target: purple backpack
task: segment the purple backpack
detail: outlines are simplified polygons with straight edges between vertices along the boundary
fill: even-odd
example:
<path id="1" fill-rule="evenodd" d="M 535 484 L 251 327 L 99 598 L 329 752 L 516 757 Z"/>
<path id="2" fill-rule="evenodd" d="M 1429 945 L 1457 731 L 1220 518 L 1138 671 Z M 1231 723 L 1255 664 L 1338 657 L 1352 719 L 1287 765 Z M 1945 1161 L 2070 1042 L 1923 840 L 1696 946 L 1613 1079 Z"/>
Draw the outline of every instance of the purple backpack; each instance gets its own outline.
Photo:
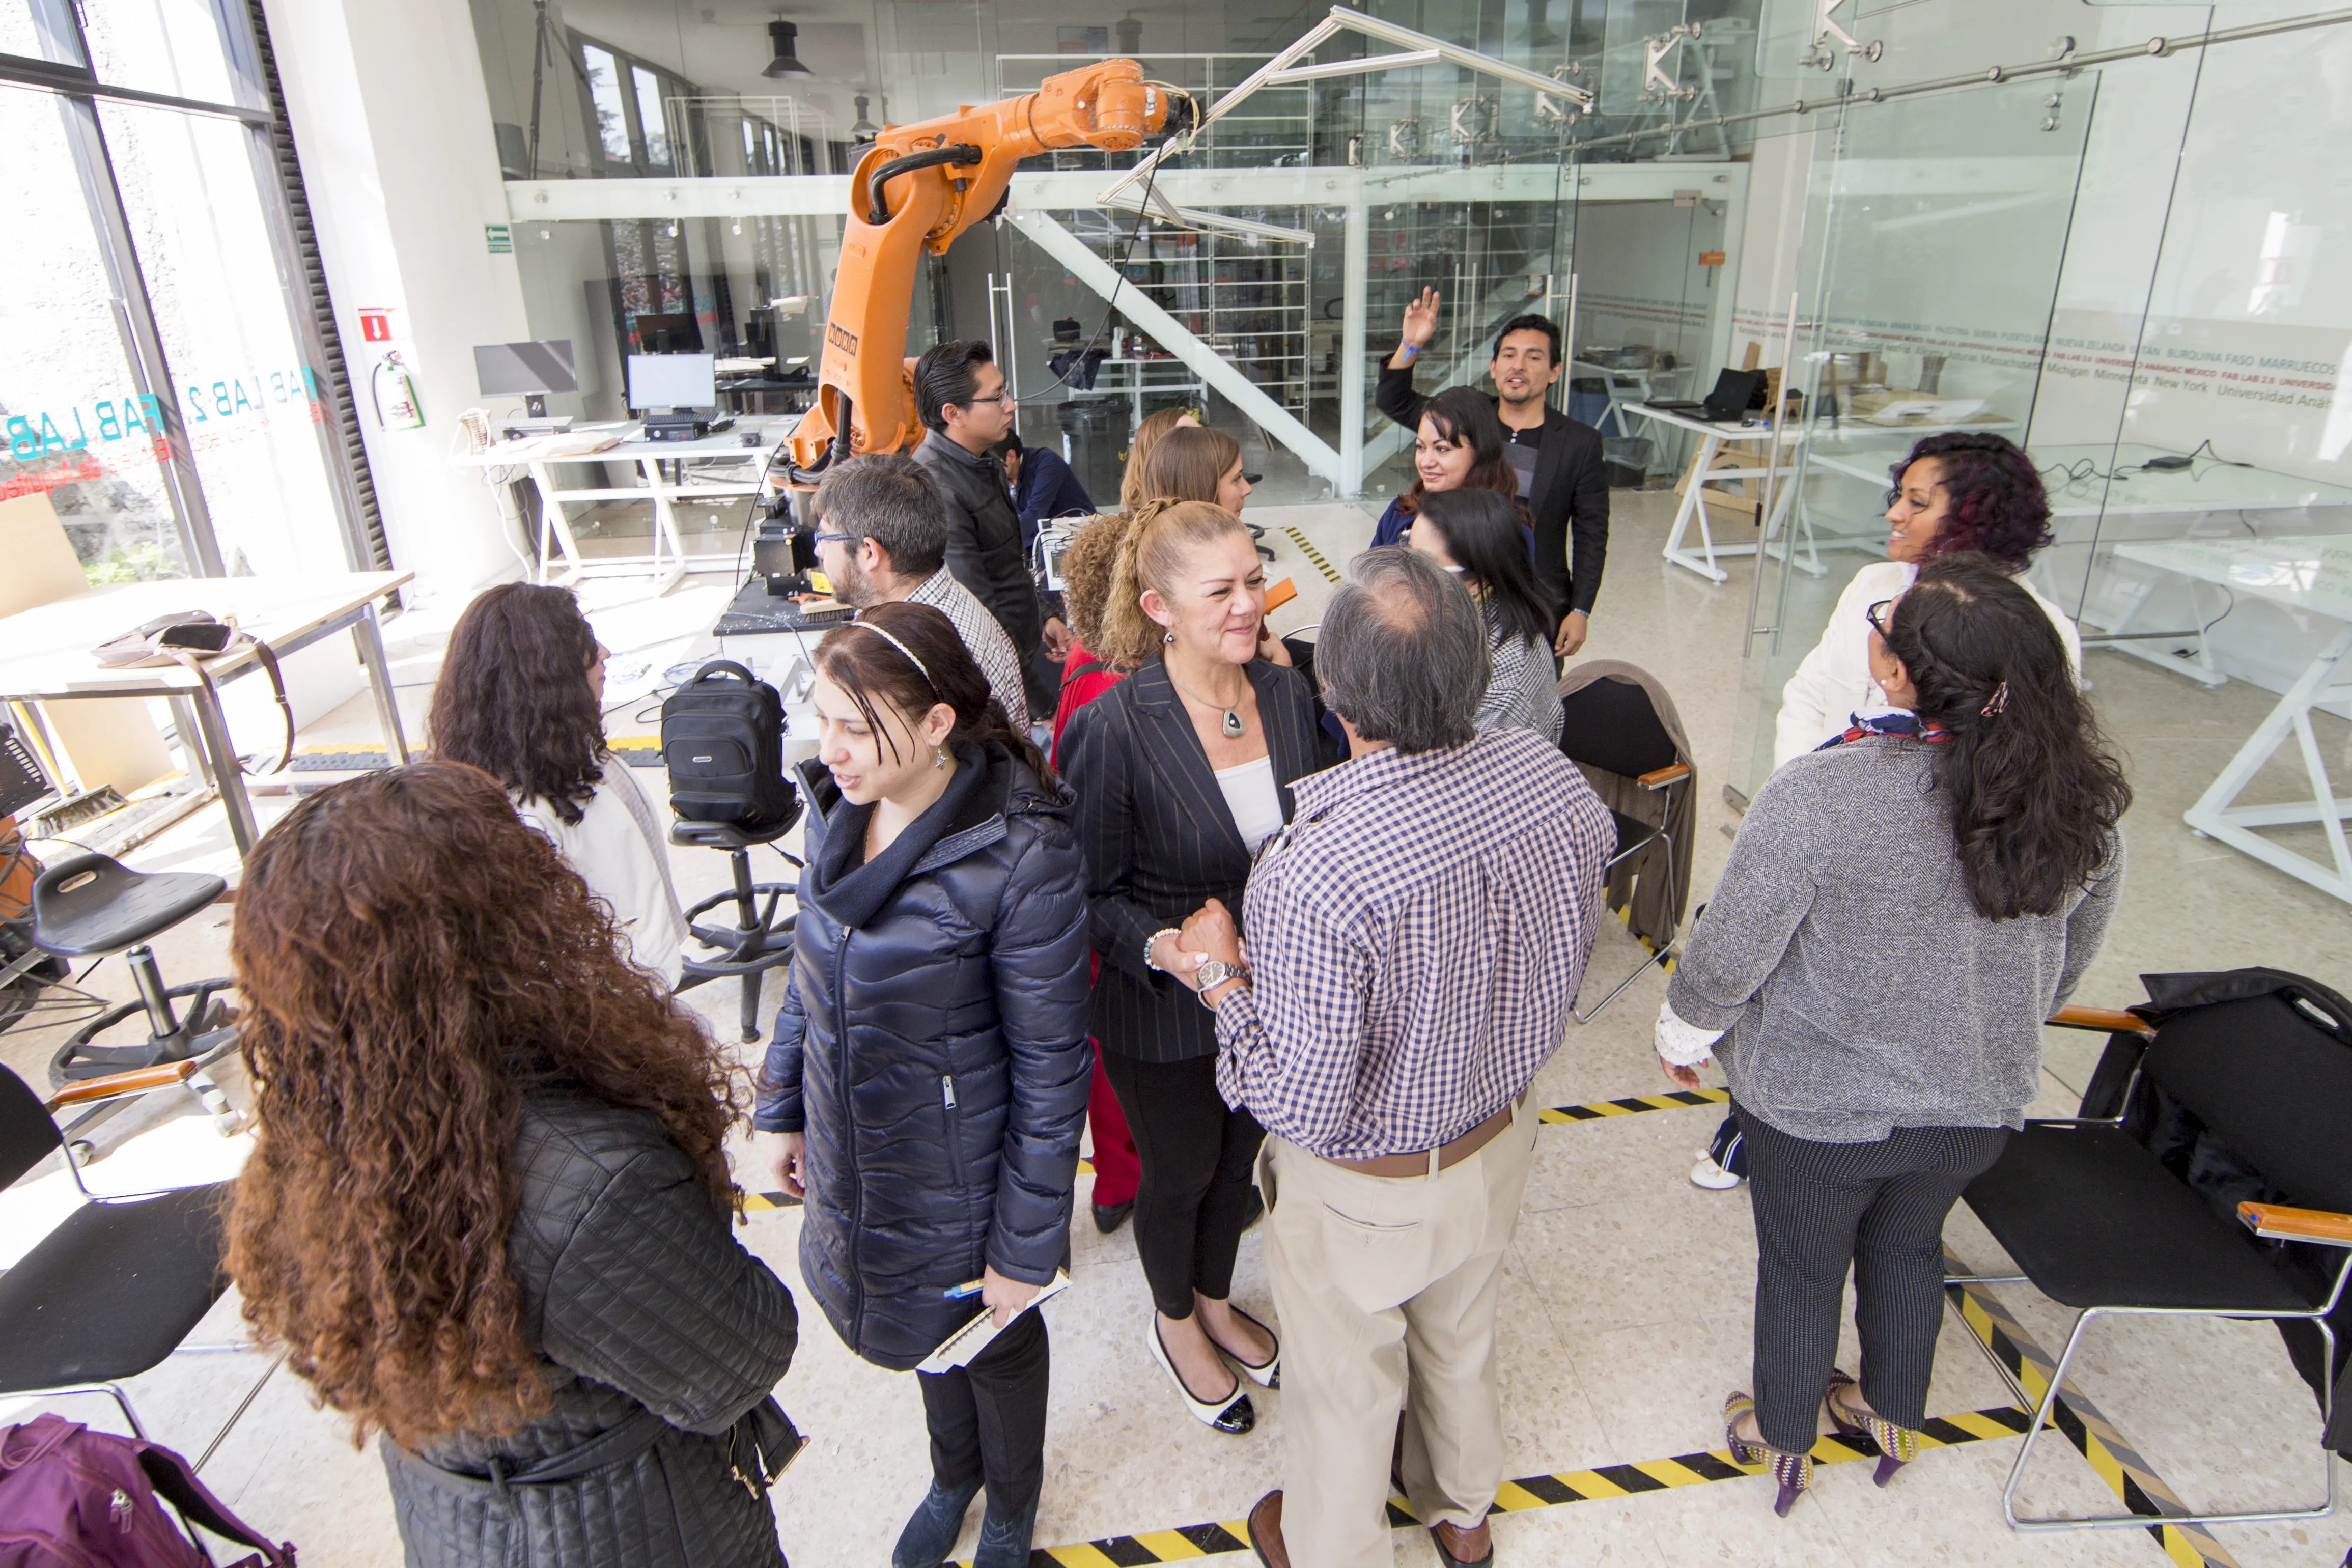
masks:
<path id="1" fill-rule="evenodd" d="M 95 1431 L 47 1413 L 28 1423 L 0 1428 L 0 1568 L 210 1568 L 211 1558 L 173 1520 L 163 1504 L 168 1500 L 186 1519 L 222 1537 L 256 1549 L 234 1568 L 295 1568 L 291 1543 L 272 1544 L 218 1502 L 179 1454 L 143 1441 Z"/>

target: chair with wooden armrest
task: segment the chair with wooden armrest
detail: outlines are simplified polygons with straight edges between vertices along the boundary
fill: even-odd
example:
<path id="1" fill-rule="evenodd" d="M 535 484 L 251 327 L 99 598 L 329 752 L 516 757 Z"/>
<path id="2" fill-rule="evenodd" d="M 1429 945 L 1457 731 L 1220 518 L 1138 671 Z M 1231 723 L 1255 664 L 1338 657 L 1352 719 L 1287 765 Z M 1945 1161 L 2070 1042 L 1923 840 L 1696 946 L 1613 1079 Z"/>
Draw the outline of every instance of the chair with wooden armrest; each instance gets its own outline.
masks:
<path id="1" fill-rule="evenodd" d="M 1660 799 L 1660 821 L 1656 826 L 1614 809 L 1611 812 L 1618 840 L 1605 868 L 1610 872 L 1636 857 L 1654 856 L 1657 872 L 1670 887 L 1687 878 L 1686 847 L 1677 847 L 1666 825 L 1674 819 L 1675 791 L 1693 788 L 1695 772 L 1682 756 L 1644 687 L 1633 680 L 1601 677 L 1563 695 L 1560 747 L 1572 761 L 1628 780 Z M 1666 931 L 1650 937 L 1653 952 L 1588 1011 L 1571 1008 L 1578 1023 L 1590 1023 L 1647 971 L 1671 965 L 1679 950 L 1680 921 L 1671 917 Z M 1668 900 L 1669 910 L 1679 908 L 1679 895 Z"/>
<path id="2" fill-rule="evenodd" d="M 2336 1323 L 2352 1267 L 2352 1013 L 2341 1017 L 2332 992 L 2280 988 L 2142 1016 L 2069 1006 L 2050 1021 L 2059 1026 L 2106 1030 L 2112 1040 L 2078 1117 L 2029 1121 L 1994 1164 L 1962 1196 L 2022 1273 L 1963 1279 L 2023 1281 L 2078 1313 L 2003 1489 L 2004 1515 L 2018 1531 L 2147 1526 L 2146 1516 L 2021 1517 L 2018 1488 L 2091 1321 L 2105 1316 L 2160 1315 L 2272 1319 L 2290 1340 L 2315 1334 L 2324 1439 L 2336 1445 Z M 2307 1508 L 2246 1510 L 2168 1517 L 2169 1522 L 2210 1524 L 2322 1517 L 2335 1507 L 2335 1466 L 2328 1462 L 2324 1501 Z M 2185 1178 L 2192 1164 L 2273 1192 L 2275 1198 L 2225 1206 Z"/>
<path id="3" fill-rule="evenodd" d="M 85 1183 L 72 1143 L 56 1121 L 57 1112 L 182 1087 L 198 1070 L 194 1060 L 182 1060 L 71 1082 L 45 1101 L 15 1072 L 0 1068 L 0 1187 L 13 1184 L 53 1152 L 60 1153 L 83 1202 L 0 1278 L 0 1395 L 110 1394 L 136 1436 L 146 1436 L 121 1381 L 149 1371 L 175 1352 L 226 1288 L 221 1228 L 232 1182 L 124 1194 L 94 1194 Z"/>

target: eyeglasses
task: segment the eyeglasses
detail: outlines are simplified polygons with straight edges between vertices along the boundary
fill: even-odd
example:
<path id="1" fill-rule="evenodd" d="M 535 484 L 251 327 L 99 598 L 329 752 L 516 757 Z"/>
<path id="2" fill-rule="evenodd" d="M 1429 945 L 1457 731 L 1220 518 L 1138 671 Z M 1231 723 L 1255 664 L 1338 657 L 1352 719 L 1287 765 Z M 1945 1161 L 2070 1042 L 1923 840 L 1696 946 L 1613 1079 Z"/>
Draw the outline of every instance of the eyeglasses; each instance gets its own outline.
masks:
<path id="1" fill-rule="evenodd" d="M 1889 637 L 1885 615 L 1890 606 L 1897 601 L 1892 598 L 1877 601 L 1865 610 L 1865 618 L 1870 626 L 1883 638 Z"/>
<path id="2" fill-rule="evenodd" d="M 1003 405 L 1015 401 L 1008 392 L 1000 391 L 1000 393 L 984 396 L 975 396 L 966 401 L 967 405 L 992 404 Z"/>
<path id="3" fill-rule="evenodd" d="M 830 542 L 835 542 L 855 543 L 860 536 L 840 532 L 818 531 L 812 536 L 812 543 L 820 544 Z"/>

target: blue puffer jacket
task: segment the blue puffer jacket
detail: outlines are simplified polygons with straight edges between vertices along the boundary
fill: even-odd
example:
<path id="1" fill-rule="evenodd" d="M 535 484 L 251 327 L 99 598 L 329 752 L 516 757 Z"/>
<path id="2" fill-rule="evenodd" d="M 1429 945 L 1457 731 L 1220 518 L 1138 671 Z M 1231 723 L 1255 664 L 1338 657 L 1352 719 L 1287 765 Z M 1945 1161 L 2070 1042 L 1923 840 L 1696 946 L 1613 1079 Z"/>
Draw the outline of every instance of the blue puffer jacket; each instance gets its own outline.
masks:
<path id="1" fill-rule="evenodd" d="M 992 742 L 983 752 L 959 751 L 960 772 L 946 795 L 867 870 L 913 858 L 893 884 L 858 886 L 837 834 L 864 834 L 868 809 L 846 805 L 821 764 L 803 763 L 801 777 L 811 804 L 792 975 L 762 1074 L 756 1127 L 805 1133 L 808 1179 L 799 1258 L 808 1289 L 846 1344 L 861 1357 L 892 1371 L 911 1368 L 978 1310 L 978 1300 L 945 1294 L 992 1267 L 1009 1279 L 1043 1285 L 1066 1258 L 1076 1165 L 1091 1070 L 1086 873 L 1069 818 L 1074 799 Z"/>

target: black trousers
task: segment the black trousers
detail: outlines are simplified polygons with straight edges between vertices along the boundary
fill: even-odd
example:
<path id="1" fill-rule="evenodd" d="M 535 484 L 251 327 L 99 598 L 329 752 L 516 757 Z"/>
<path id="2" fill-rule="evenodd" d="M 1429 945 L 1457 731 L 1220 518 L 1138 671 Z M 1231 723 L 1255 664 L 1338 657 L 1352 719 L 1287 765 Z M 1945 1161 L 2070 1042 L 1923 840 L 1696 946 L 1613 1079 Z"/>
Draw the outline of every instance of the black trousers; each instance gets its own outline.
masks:
<path id="1" fill-rule="evenodd" d="M 966 1367 L 918 1375 L 927 1417 L 934 1483 L 943 1489 L 957 1490 L 978 1479 L 986 1482 L 986 1517 L 1002 1521 L 1016 1520 L 1034 1503 L 1041 1490 L 1050 1364 L 1050 1342 L 1041 1312 L 1024 1312 Z"/>
<path id="2" fill-rule="evenodd" d="M 1885 1141 L 1867 1143 L 1823 1143 L 1789 1136 L 1734 1104 L 1748 1152 L 1752 1210 L 1759 1248 L 1753 1371 L 1759 1429 L 1766 1443 L 1788 1452 L 1809 1452 L 1816 1438 L 1819 1411 L 1835 1359 L 1846 1271 L 1854 1272 L 1862 1394 L 1882 1416 L 1906 1428 L 1922 1426 L 1944 1307 L 1942 1232 L 1945 1218 L 1967 1184 L 1995 1163 L 2011 1135 L 2006 1128 L 1899 1128 Z"/>
<path id="3" fill-rule="evenodd" d="M 1265 1131 L 1249 1111 L 1227 1108 L 1217 1089 L 1213 1055 L 1170 1063 L 1148 1063 L 1106 1049 L 1101 1061 L 1126 1117 L 1141 1164 L 1133 1220 L 1139 1252 L 1158 1311 L 1172 1321 L 1191 1317 L 1196 1293 L 1216 1300 L 1228 1298 L 1252 1186 L 1252 1171 Z"/>

